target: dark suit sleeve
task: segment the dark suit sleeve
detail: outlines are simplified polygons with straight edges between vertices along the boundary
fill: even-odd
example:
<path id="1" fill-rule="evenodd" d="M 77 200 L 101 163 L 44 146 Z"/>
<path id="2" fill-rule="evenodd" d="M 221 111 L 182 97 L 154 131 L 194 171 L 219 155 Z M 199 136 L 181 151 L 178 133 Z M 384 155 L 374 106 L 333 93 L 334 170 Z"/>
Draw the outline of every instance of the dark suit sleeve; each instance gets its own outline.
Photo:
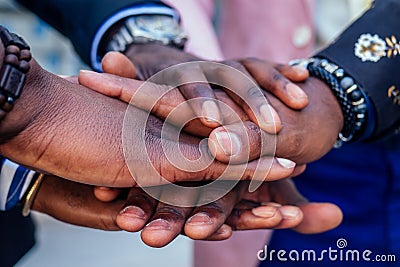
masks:
<path id="1" fill-rule="evenodd" d="M 163 4 L 158 0 L 16 0 L 21 4 L 36 14 L 45 21 L 70 39 L 81 58 L 90 65 L 90 51 L 93 39 L 98 29 L 105 20 L 120 10 L 129 7 L 139 4 L 148 3 L 154 3 Z"/>
<path id="2" fill-rule="evenodd" d="M 374 140 L 396 132 L 400 125 L 400 23 L 400 0 L 377 0 L 372 8 L 356 21 L 333 43 L 328 47 L 319 53 L 317 56 L 326 58 L 340 66 L 351 75 L 366 92 L 372 101 L 376 112 L 376 123 L 372 138 Z"/>
<path id="3" fill-rule="evenodd" d="M 0 211 L 0 234 L 1 238 L 0 247 L 0 265 L 5 267 L 9 266 L 13 266 L 32 248 L 35 243 L 35 236 L 34 234 L 35 226 L 30 216 L 26 217 L 22 216 L 22 206 L 17 206 L 12 209 L 7 211 Z"/>

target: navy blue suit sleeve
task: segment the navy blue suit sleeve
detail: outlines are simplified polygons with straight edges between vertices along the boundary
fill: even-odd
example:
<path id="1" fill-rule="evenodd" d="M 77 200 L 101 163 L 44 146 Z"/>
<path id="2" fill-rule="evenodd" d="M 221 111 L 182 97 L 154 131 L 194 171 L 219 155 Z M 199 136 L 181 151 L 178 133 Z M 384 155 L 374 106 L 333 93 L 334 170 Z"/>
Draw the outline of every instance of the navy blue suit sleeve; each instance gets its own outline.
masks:
<path id="1" fill-rule="evenodd" d="M 385 136 L 390 135 L 396 132 L 400 125 L 400 73 L 399 69 L 400 65 L 400 0 L 377 0 L 372 8 L 351 25 L 336 41 L 320 52 L 317 56 L 326 58 L 340 66 L 356 80 L 366 92 L 372 101 L 376 112 L 376 125 L 371 139 L 375 140 Z"/>
<path id="2" fill-rule="evenodd" d="M 16 0 L 21 4 L 36 14 L 42 19 L 55 28 L 68 38 L 69 38 L 80 56 L 84 61 L 90 65 L 90 51 L 93 39 L 98 29 L 105 20 L 120 10 L 139 4 L 148 3 L 152 3 L 163 4 L 160 0 L 85 0 Z"/>

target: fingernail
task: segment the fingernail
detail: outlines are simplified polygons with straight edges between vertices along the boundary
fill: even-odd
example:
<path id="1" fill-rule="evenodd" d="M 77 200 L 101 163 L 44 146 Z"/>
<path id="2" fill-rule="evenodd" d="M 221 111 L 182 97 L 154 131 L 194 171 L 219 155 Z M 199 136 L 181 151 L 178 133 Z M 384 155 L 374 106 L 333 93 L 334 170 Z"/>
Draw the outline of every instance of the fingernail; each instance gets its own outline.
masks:
<path id="1" fill-rule="evenodd" d="M 209 225 L 213 224 L 213 222 L 209 216 L 205 213 L 198 213 L 194 215 L 187 220 L 187 224 L 195 226 L 202 225 Z"/>
<path id="2" fill-rule="evenodd" d="M 105 191 L 109 191 L 113 190 L 113 188 L 100 186 L 97 186 L 96 189 L 98 190 Z"/>
<path id="3" fill-rule="evenodd" d="M 263 206 L 270 206 L 278 208 L 282 207 L 282 205 L 278 203 L 272 202 L 261 202 L 260 204 Z"/>
<path id="4" fill-rule="evenodd" d="M 219 145 L 223 151 L 226 156 L 233 156 L 239 153 L 241 149 L 241 144 L 239 138 L 236 134 L 232 133 L 224 132 L 215 132 L 215 136 Z"/>
<path id="5" fill-rule="evenodd" d="M 296 163 L 290 160 L 283 158 L 277 158 L 278 163 L 283 167 L 289 169 L 291 169 L 295 167 Z"/>
<path id="6" fill-rule="evenodd" d="M 206 120 L 209 122 L 215 122 L 221 124 L 221 119 L 219 115 L 219 109 L 217 105 L 214 101 L 205 101 L 202 106 L 202 114 L 205 120 Z"/>
<path id="7" fill-rule="evenodd" d="M 139 218 L 144 220 L 146 219 L 145 212 L 140 208 L 136 206 L 126 206 L 120 213 L 120 215 L 126 216 L 134 218 Z"/>
<path id="8" fill-rule="evenodd" d="M 252 209 L 252 212 L 255 216 L 265 218 L 269 218 L 273 217 L 276 213 L 276 208 L 269 206 L 261 206 Z"/>
<path id="9" fill-rule="evenodd" d="M 155 220 L 154 220 L 149 223 L 144 227 L 149 230 L 171 230 L 172 228 L 168 222 L 165 220 L 160 218 Z"/>
<path id="10" fill-rule="evenodd" d="M 80 70 L 80 73 L 86 75 L 96 75 L 99 73 L 89 70 Z"/>
<path id="11" fill-rule="evenodd" d="M 292 70 L 296 72 L 297 74 L 302 75 L 307 75 L 308 77 L 308 70 L 304 67 L 300 65 L 295 65 L 297 66 L 292 66 Z"/>
<path id="12" fill-rule="evenodd" d="M 260 128 L 264 130 L 269 133 L 273 134 L 277 132 L 280 127 L 281 124 L 279 116 L 273 107 L 268 104 L 269 105 L 262 105 L 260 108 L 261 117 L 262 121 L 260 123 Z"/>
<path id="13" fill-rule="evenodd" d="M 292 83 L 288 83 L 286 86 L 286 90 L 289 96 L 294 100 L 307 98 L 307 96 L 303 90 L 298 86 Z"/>
<path id="14" fill-rule="evenodd" d="M 285 208 L 280 210 L 281 213 L 284 219 L 295 219 L 299 214 L 299 208 L 295 207 L 285 207 Z"/>

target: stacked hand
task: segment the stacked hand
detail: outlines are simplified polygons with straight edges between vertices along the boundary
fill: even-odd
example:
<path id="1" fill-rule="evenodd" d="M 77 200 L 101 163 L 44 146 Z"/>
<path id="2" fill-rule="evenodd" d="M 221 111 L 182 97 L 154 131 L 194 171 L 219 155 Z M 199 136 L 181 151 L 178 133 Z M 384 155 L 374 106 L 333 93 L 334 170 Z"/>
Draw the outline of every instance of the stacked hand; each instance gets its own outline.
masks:
<path id="1" fill-rule="evenodd" d="M 341 220 L 341 211 L 335 205 L 308 203 L 296 190 L 290 180 L 262 183 L 295 175 L 304 170 L 304 166 L 295 167 L 295 163 L 287 158 L 303 163 L 316 159 L 328 151 L 341 125 L 340 111 L 332 96 L 322 83 L 308 79 L 302 86 L 309 97 L 310 104 L 302 110 L 308 100 L 298 87 L 288 81 L 282 74 L 295 81 L 301 81 L 307 77 L 306 71 L 278 65 L 274 66 L 254 59 L 228 62 L 238 74 L 251 81 L 242 84 L 222 68 L 204 69 L 197 63 L 186 71 L 177 72 L 171 77 L 181 83 L 189 82 L 193 77 L 202 82 L 192 85 L 181 85 L 156 101 L 154 106 L 143 100 L 152 99 L 151 91 L 138 94 L 138 89 L 143 82 L 123 77 L 133 77 L 135 69 L 126 59 L 114 54 L 104 59 L 104 69 L 112 74 L 81 73 L 79 80 L 82 85 L 72 83 L 44 71 L 34 60 L 24 91 L 15 108 L 0 125 L 0 151 L 2 155 L 32 168 L 71 180 L 49 176 L 42 185 L 33 208 L 70 223 L 103 229 L 137 231 L 143 228 L 142 238 L 148 245 L 163 246 L 182 233 L 196 239 L 220 240 L 229 237 L 231 229 L 294 228 L 301 232 L 321 232 L 335 227 Z M 180 168 L 170 162 L 162 149 L 173 151 L 177 146 L 185 158 L 194 161 L 200 157 L 209 167 L 196 171 Z M 131 117 L 128 137 L 131 158 L 125 159 L 122 135 L 124 130 L 123 123 L 126 110 L 132 110 L 136 116 Z M 198 187 L 192 194 L 180 194 L 169 186 L 153 187 L 166 182 L 178 183 L 181 187 Z M 255 193 L 248 193 L 249 182 L 231 183 L 232 179 L 257 180 L 261 183 Z M 222 79 L 227 85 L 213 91 L 204 78 L 211 79 L 215 76 Z M 187 123 L 183 133 L 170 125 L 183 125 L 189 113 L 201 118 Z M 150 88 L 163 93 L 169 87 L 162 84 L 151 84 Z M 122 187 L 127 189 L 95 188 L 75 182 L 101 186 Z M 180 104 L 182 116 L 174 116 L 173 111 Z M 255 86 L 255 82 L 273 93 L 277 98 Z M 203 145 L 201 137 L 208 137 L 209 149 Z M 149 196 L 149 188 L 131 188 L 138 185 L 151 187 L 153 193 Z M 205 182 L 206 191 L 199 188 L 199 181 Z M 143 64 L 138 64 L 141 74 L 146 73 Z M 162 200 L 174 199 L 179 202 L 157 201 L 155 196 Z M 274 156 L 276 138 L 278 158 Z M 86 89 L 82 84 L 105 95 Z M 308 127 L 304 126 L 309 119 L 313 120 Z M 208 183 L 219 178 L 226 180 Z M 185 105 L 186 99 L 195 100 Z M 176 205 L 180 202 L 191 205 Z M 232 90 L 233 85 L 240 89 Z"/>
<path id="2" fill-rule="evenodd" d="M 138 188 L 131 189 L 129 193 L 125 192 L 128 196 L 120 214 L 116 218 L 116 223 L 121 229 L 129 231 L 138 231 L 142 229 L 142 239 L 146 244 L 157 247 L 165 245 L 172 241 L 180 232 L 194 239 L 221 240 L 229 237 L 232 229 L 241 230 L 267 228 L 271 229 L 286 228 L 294 228 L 298 231 L 305 233 L 314 233 L 328 230 L 340 223 L 341 217 L 340 211 L 336 206 L 326 203 L 309 203 L 298 193 L 290 180 L 286 179 L 281 181 L 265 183 L 256 191 L 248 194 L 248 183 L 243 182 L 239 184 L 225 196 L 209 204 L 195 208 L 174 206 L 157 201 Z M 117 54 L 110 54 L 103 59 L 103 69 L 120 76 L 105 75 L 100 75 L 89 72 L 82 72 L 79 78 L 81 83 L 93 89 L 128 102 L 130 101 L 140 84 L 136 80 L 120 79 L 121 76 L 132 76 L 133 71 L 127 75 L 120 70 L 132 69 L 124 58 Z M 160 199 L 164 194 L 170 198 L 179 198 L 182 203 L 190 203 L 194 205 L 202 199 L 214 199 L 213 195 L 225 189 L 224 181 L 205 191 L 200 191 L 196 194 L 182 194 L 170 189 L 166 186 L 158 188 Z M 164 120 L 174 107 L 184 101 L 184 97 L 175 90 L 159 101 L 154 109 L 154 114 Z M 98 187 L 95 191 L 97 197 L 104 201 L 113 201 L 107 204 L 115 203 L 115 198 L 122 193 L 118 190 L 114 190 Z M 200 122 L 194 122 L 191 126 L 186 127 L 186 131 L 199 134 Z M 219 99 L 233 106 L 233 101 L 229 102 L 229 98 L 220 91 L 216 94 Z M 113 68 L 114 63 L 119 62 L 119 68 Z M 299 168 L 295 175 L 301 172 L 303 168 Z M 241 118 L 246 119 L 246 115 L 242 113 Z M 124 61 L 127 67 L 121 67 Z M 211 130 L 205 128 L 205 133 Z M 242 111 L 235 107 L 238 112 Z M 184 112 L 192 112 L 188 110 Z"/>
<path id="3" fill-rule="evenodd" d="M 107 230 L 124 230 L 132 232 L 142 230 L 141 236 L 143 241 L 150 246 L 159 247 L 164 246 L 173 240 L 177 235 L 182 234 L 194 239 L 217 240 L 223 240 L 229 238 L 233 230 L 272 229 L 292 228 L 300 233 L 317 233 L 329 230 L 337 226 L 341 220 L 341 212 L 335 205 L 327 203 L 309 203 L 295 188 L 291 180 L 287 179 L 263 184 L 257 191 L 250 194 L 247 190 L 248 182 L 241 182 L 224 197 L 207 205 L 191 208 L 176 207 L 158 201 L 148 195 L 140 188 L 127 189 L 122 192 L 118 191 L 119 197 L 113 200 L 115 193 L 112 189 L 97 188 L 93 192 L 93 186 L 85 185 L 48 175 L 42 184 L 32 209 L 46 213 L 58 219 L 72 224 Z M 219 187 L 224 188 L 224 181 L 215 186 L 213 190 L 201 192 L 198 198 L 207 198 L 219 193 Z M 160 194 L 166 194 L 171 193 L 168 188 L 159 187 Z M 190 195 L 178 195 L 184 201 L 195 197 Z"/>

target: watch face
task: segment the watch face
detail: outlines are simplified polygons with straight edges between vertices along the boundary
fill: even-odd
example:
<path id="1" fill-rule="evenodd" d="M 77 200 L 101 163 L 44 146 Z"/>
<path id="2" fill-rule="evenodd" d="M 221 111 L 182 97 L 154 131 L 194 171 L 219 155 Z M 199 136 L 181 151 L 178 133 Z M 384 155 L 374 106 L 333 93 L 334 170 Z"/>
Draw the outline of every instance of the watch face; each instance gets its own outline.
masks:
<path id="1" fill-rule="evenodd" d="M 174 36 L 180 34 L 180 29 L 178 24 L 171 16 L 161 15 L 141 15 L 136 17 L 136 24 L 141 30 L 145 31 L 150 32 L 155 35 L 164 36 L 168 35 L 169 36 Z"/>

